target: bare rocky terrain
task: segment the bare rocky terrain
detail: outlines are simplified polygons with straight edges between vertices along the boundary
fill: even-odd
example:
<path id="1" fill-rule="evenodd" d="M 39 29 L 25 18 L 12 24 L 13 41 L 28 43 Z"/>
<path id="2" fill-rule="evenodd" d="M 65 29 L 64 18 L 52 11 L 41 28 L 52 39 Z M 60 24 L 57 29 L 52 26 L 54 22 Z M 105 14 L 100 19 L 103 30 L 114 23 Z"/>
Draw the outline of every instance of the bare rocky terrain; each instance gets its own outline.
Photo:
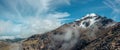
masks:
<path id="1" fill-rule="evenodd" d="M 19 43 L 10 43 L 4 42 L 0 42 L 0 50 L 22 50 L 21 44 Z"/>

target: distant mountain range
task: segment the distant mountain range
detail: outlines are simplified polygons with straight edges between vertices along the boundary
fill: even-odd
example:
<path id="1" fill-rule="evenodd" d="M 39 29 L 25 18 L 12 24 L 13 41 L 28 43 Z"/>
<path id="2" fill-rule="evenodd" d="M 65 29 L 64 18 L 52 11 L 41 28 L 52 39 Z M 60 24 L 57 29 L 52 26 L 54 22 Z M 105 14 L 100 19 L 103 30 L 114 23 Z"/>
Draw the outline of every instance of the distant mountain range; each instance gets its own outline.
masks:
<path id="1" fill-rule="evenodd" d="M 26 38 L 17 38 L 13 39 L 0 39 L 0 41 L 9 42 L 10 43 L 19 42 L 25 39 Z"/>
<path id="2" fill-rule="evenodd" d="M 17 41 L 21 40 L 20 41 L 19 45 L 17 42 L 17 44 L 18 48 L 14 48 L 14 50 L 120 50 L 120 22 L 116 22 L 111 19 L 109 19 L 105 17 L 98 15 L 94 13 L 90 13 L 92 14 L 88 14 L 82 18 L 70 23 L 65 24 L 56 29 L 49 32 L 47 32 L 43 34 L 36 34 L 26 39 L 22 40 L 23 39 L 18 39 Z M 8 40 L 5 42 L 9 41 L 11 40 Z M 12 48 L 7 49 L 9 50 Z M 0 45 L 2 45 L 1 43 Z"/>

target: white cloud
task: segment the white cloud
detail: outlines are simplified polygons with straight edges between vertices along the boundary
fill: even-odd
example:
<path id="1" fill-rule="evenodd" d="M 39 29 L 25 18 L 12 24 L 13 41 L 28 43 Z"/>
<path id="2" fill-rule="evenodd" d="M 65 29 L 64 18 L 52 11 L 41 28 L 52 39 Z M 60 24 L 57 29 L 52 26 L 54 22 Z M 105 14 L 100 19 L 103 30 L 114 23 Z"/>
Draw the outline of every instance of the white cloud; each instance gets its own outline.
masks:
<path id="1" fill-rule="evenodd" d="M 54 11 L 54 7 L 51 5 L 55 2 L 50 2 L 54 0 L 33 0 L 35 1 L 31 0 L 10 0 L 12 1 L 6 0 L 5 3 L 7 7 L 8 5 L 8 9 L 2 9 L 1 8 L 2 12 L 0 12 L 1 13 L 0 16 L 5 16 L 3 17 L 9 20 L 4 20 L 0 19 L 0 34 L 2 38 L 3 36 L 1 35 L 5 35 L 6 38 L 6 35 L 13 35 L 15 37 L 17 36 L 26 37 L 30 36 L 34 34 L 38 34 L 38 33 L 40 34 L 54 29 L 62 25 L 61 22 L 64 20 L 60 18 L 68 17 L 70 14 L 66 12 L 60 12 Z M 57 5 L 64 4 L 69 4 L 71 3 L 67 0 L 62 0 L 62 2 L 61 2 Z M 9 10 L 10 11 L 5 11 L 5 10 Z M 59 1 L 61 0 L 57 0 Z"/>
<path id="2" fill-rule="evenodd" d="M 104 3 L 106 5 L 112 9 L 113 11 L 111 14 L 112 17 L 113 15 L 113 19 L 116 20 L 120 21 L 120 0 L 105 0 Z"/>
<path id="3" fill-rule="evenodd" d="M 73 1 L 71 0 L 58 0 L 54 1 L 56 0 L 52 0 L 50 1 L 55 3 L 51 3 L 52 5 L 56 7 L 56 6 L 60 5 L 58 6 L 63 5 L 71 5 L 70 1 Z M 62 4 L 61 5 L 61 3 L 62 3 Z"/>

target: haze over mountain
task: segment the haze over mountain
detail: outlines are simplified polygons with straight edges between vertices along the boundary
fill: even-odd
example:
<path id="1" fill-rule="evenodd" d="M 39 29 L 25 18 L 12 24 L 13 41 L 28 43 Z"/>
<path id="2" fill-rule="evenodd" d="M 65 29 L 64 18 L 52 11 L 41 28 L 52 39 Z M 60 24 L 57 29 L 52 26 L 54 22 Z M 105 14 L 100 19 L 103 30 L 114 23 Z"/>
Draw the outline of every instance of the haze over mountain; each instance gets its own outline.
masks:
<path id="1" fill-rule="evenodd" d="M 37 34 L 30 37 L 22 42 L 22 46 L 23 50 L 120 50 L 120 23 L 118 22 L 116 22 L 111 19 L 109 19 L 93 13 L 89 14 L 88 14 L 82 18 L 70 23 L 65 24 L 54 30 L 49 32 L 47 32 L 43 34 Z"/>

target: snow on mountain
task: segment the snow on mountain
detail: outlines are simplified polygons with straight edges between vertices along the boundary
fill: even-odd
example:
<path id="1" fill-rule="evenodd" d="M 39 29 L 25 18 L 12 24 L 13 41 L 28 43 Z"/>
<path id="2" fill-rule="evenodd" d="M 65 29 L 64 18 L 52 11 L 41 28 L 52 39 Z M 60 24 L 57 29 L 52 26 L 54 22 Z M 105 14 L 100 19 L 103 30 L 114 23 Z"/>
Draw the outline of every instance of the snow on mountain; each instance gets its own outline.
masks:
<path id="1" fill-rule="evenodd" d="M 82 18 L 80 19 L 83 19 L 89 17 L 97 17 L 98 15 L 94 13 L 89 13 L 91 14 L 88 14 Z"/>
<path id="2" fill-rule="evenodd" d="M 77 19 L 76 22 L 79 22 L 79 27 L 84 28 L 90 27 L 91 26 L 96 24 L 94 23 L 100 23 L 98 24 L 105 25 L 110 24 L 109 27 L 111 25 L 112 27 L 112 24 L 116 23 L 111 19 L 109 19 L 105 17 L 98 15 L 94 13 L 89 13 L 91 14 L 88 14 L 80 19 Z"/>

